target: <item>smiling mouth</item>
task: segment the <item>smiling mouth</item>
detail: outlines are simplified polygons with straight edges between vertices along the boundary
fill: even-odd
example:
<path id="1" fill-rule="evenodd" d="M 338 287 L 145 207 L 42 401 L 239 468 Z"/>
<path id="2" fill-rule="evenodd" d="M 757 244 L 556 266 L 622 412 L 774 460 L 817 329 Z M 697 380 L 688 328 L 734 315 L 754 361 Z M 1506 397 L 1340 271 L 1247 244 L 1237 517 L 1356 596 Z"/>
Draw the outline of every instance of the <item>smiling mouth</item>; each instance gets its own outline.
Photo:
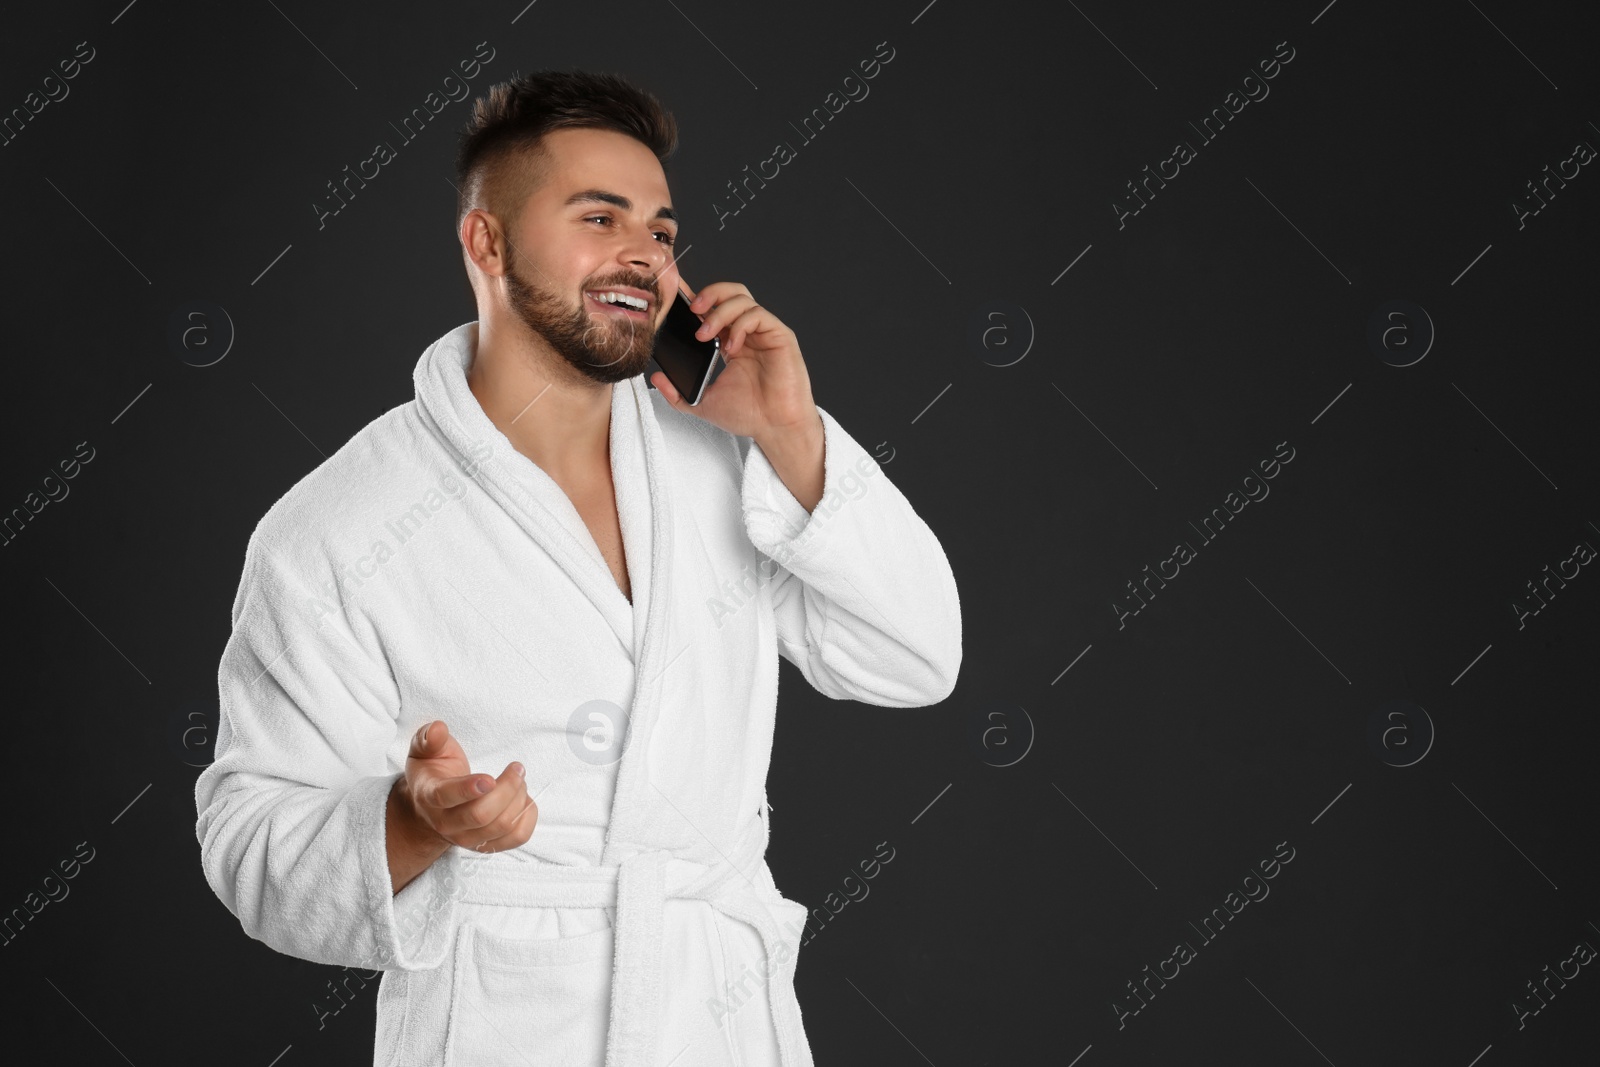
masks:
<path id="1" fill-rule="evenodd" d="M 647 321 L 649 317 L 645 311 L 636 310 L 621 304 L 610 303 L 599 300 L 586 292 L 585 300 L 605 311 L 640 321 Z"/>

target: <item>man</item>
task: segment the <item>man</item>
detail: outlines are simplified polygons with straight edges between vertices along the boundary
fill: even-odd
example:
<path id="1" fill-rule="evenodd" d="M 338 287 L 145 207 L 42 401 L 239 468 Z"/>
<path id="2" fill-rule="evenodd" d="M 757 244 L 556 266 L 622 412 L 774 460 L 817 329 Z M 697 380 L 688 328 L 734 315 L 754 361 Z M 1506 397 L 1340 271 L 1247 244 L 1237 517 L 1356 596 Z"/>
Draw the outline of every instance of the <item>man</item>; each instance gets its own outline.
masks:
<path id="1" fill-rule="evenodd" d="M 660 373 L 643 374 L 670 301 L 683 298 L 672 248 L 679 228 L 662 165 L 677 145 L 673 116 L 621 78 L 568 71 L 512 78 L 478 100 L 459 153 L 457 228 L 479 315 L 429 346 L 415 367 L 416 399 L 379 416 L 275 503 L 251 535 L 219 674 L 221 717 L 215 760 L 196 782 L 197 832 L 208 882 L 253 938 L 311 962 L 382 968 L 374 1065 L 811 1065 L 792 980 L 805 907 L 780 895 L 764 860 L 769 828 L 765 793 L 781 654 L 828 697 L 902 708 L 938 703 L 953 690 L 962 653 L 956 584 L 939 543 L 872 458 L 813 399 L 796 335 L 737 282 L 708 283 L 689 304 L 723 345 L 728 365 L 692 408 Z"/>

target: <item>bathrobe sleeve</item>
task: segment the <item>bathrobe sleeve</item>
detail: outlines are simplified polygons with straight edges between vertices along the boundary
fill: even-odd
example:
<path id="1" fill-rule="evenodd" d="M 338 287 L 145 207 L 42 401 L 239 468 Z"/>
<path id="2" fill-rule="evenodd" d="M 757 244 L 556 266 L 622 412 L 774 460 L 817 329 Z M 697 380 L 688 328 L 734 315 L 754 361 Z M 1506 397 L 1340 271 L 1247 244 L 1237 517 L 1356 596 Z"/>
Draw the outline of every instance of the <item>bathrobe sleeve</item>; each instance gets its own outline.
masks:
<path id="1" fill-rule="evenodd" d="M 443 960 L 454 921 L 453 848 L 393 897 L 385 844 L 387 797 L 399 774 L 387 764 L 386 751 L 396 735 L 399 692 L 371 628 L 335 591 L 333 568 L 311 580 L 321 566 L 294 542 L 270 548 L 259 527 L 250 542 L 219 672 L 220 717 L 214 759 L 196 781 L 197 832 L 205 878 L 248 935 L 283 953 L 314 962 L 355 967 L 414 970 L 436 966 Z"/>
<path id="2" fill-rule="evenodd" d="M 754 545 L 770 559 L 760 566 L 771 592 L 780 651 L 818 691 L 833 699 L 851 699 L 886 707 L 921 707 L 944 700 L 955 686 L 962 655 L 960 605 L 951 567 L 936 537 L 872 457 L 820 406 L 824 430 L 824 482 L 822 499 L 809 515 L 777 474 L 758 444 L 751 440 L 745 456 L 741 490 L 744 529 Z"/>

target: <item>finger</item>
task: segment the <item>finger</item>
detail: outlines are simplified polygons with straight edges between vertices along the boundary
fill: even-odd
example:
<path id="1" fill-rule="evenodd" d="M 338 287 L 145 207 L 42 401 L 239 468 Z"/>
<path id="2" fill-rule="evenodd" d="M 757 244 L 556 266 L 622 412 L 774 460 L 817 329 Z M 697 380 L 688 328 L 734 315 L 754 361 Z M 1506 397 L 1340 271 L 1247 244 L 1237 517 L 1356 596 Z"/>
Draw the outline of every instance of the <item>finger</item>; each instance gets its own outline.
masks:
<path id="1" fill-rule="evenodd" d="M 468 828 L 454 835 L 449 835 L 453 842 L 477 851 L 489 853 L 516 847 L 527 840 L 537 819 L 537 806 L 531 797 L 525 797 L 520 803 L 514 803 L 493 820 L 481 826 Z"/>
<path id="2" fill-rule="evenodd" d="M 442 720 L 429 720 L 413 736 L 408 754 L 409 758 L 427 758 L 437 755 L 441 749 L 444 737 L 448 735 L 448 726 Z"/>
<path id="3" fill-rule="evenodd" d="M 749 292 L 741 290 L 717 297 L 708 286 L 690 307 L 702 318 L 703 328 L 699 333 L 702 339 L 714 336 L 729 319 L 754 302 Z"/>
<path id="4" fill-rule="evenodd" d="M 504 770 L 489 793 L 474 796 L 466 802 L 449 808 L 440 813 L 436 825 L 437 831 L 447 836 L 476 833 L 479 840 L 491 837 L 490 833 L 480 831 L 492 826 L 509 811 L 521 811 L 522 801 L 527 795 L 526 782 L 514 762 Z M 500 828 L 494 828 L 494 835 L 503 832 Z M 486 774 L 473 777 L 487 778 Z"/>
<path id="5" fill-rule="evenodd" d="M 538 818 L 538 809 L 533 799 L 529 797 L 524 805 L 507 825 L 505 831 L 492 837 L 485 837 L 477 846 L 477 850 L 483 852 L 496 852 L 518 847 L 527 841 L 531 835 Z"/>
<path id="6" fill-rule="evenodd" d="M 725 347 L 731 355 L 736 355 L 742 350 L 744 338 L 750 333 L 763 329 L 767 320 L 765 309 L 753 304 L 729 326 L 729 339 Z"/>
<path id="7" fill-rule="evenodd" d="M 704 313 L 714 305 L 718 305 L 738 295 L 749 295 L 748 289 L 740 283 L 732 282 L 717 282 L 706 285 L 693 300 L 690 308 L 698 313 Z"/>
<path id="8" fill-rule="evenodd" d="M 486 774 L 476 773 L 460 776 L 424 778 L 414 791 L 420 803 L 435 809 L 450 810 L 483 798 L 491 793 L 498 785 L 497 780 Z"/>
<path id="9" fill-rule="evenodd" d="M 408 760 L 434 761 L 434 765 L 448 771 L 458 773 L 467 769 L 465 754 L 458 739 L 453 735 L 444 720 L 433 720 L 422 727 L 413 737 L 408 753 Z"/>
<path id="10" fill-rule="evenodd" d="M 748 346 L 744 344 L 752 335 L 777 335 L 786 328 L 769 310 L 753 302 L 736 318 L 729 324 L 723 346 L 728 355 L 735 357 L 744 354 Z M 762 344 L 763 349 L 771 344 Z"/>
<path id="11" fill-rule="evenodd" d="M 719 303 L 706 314 L 696 336 L 703 340 L 719 335 L 723 328 L 756 303 L 748 293 L 741 292 L 729 296 Z"/>
<path id="12" fill-rule="evenodd" d="M 677 407 L 681 400 L 681 396 L 664 373 L 656 370 L 651 376 L 650 380 L 670 404 Z"/>

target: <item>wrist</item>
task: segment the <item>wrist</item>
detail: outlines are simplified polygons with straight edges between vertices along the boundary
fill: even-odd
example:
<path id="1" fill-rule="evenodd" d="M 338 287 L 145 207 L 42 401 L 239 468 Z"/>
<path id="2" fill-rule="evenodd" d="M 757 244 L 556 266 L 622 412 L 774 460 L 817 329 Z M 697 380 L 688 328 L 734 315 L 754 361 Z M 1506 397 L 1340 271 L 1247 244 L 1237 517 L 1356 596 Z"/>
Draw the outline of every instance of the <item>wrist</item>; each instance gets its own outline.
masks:
<path id="1" fill-rule="evenodd" d="M 386 811 L 388 830 L 395 844 L 407 854 L 419 857 L 436 858 L 448 850 L 450 843 L 425 823 L 417 812 L 405 776 L 401 774 L 389 794 Z"/>
<path id="2" fill-rule="evenodd" d="M 825 428 L 819 412 L 813 407 L 810 415 L 794 423 L 772 428 L 752 437 L 769 459 L 810 458 L 821 452 L 825 439 Z"/>
<path id="3" fill-rule="evenodd" d="M 821 500 L 826 483 L 825 468 L 826 434 L 820 414 L 813 408 L 812 422 L 808 419 L 788 430 L 775 431 L 755 440 L 777 476 L 794 498 L 809 515 Z"/>

